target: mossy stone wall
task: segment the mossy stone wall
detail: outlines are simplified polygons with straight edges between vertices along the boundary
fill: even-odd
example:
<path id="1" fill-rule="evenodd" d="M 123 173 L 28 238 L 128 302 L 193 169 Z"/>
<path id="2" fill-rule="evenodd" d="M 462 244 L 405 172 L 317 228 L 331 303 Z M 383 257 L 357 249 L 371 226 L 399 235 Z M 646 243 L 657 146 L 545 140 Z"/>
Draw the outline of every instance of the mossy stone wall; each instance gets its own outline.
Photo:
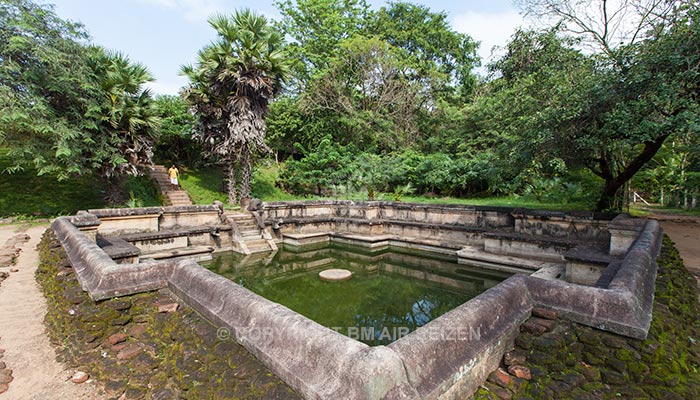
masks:
<path id="1" fill-rule="evenodd" d="M 652 323 L 646 340 L 632 339 L 559 319 L 552 331 L 538 335 L 523 331 L 517 338 L 513 353 L 525 357 L 525 365 L 530 369 L 531 379 L 525 380 L 508 375 L 504 380 L 501 374 L 494 374 L 475 395 L 474 399 L 642 399 L 700 399 L 700 309 L 696 279 L 686 270 L 678 252 L 669 238 L 665 237 L 658 265 Z"/>
<path id="2" fill-rule="evenodd" d="M 62 248 L 51 230 L 47 230 L 39 246 L 40 262 L 36 277 L 47 300 L 48 311 L 44 320 L 51 340 L 56 347 L 58 359 L 71 368 L 86 372 L 104 386 L 100 398 L 117 399 L 181 399 L 292 399 L 300 397 L 241 346 L 231 339 L 217 332 L 217 328 L 184 304 L 179 304 L 174 311 L 176 300 L 168 291 L 149 292 L 96 302 L 92 301 L 82 290 Z"/>

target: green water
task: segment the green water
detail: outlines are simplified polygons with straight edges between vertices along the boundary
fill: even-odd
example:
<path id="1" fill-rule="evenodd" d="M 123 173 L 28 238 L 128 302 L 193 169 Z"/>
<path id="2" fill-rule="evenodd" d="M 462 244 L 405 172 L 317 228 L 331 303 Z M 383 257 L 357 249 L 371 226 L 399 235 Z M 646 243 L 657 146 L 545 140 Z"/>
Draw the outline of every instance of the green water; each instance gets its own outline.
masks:
<path id="1" fill-rule="evenodd" d="M 212 261 L 201 264 L 268 299 L 281 304 L 321 324 L 369 345 L 388 344 L 456 307 L 505 279 L 508 275 L 461 265 L 456 262 L 456 258 L 389 248 L 373 252 L 357 247 L 324 244 L 300 247 L 283 247 L 276 253 L 244 257 L 236 253 L 217 254 Z M 327 282 L 320 280 L 317 273 L 330 268 L 343 268 L 353 272 L 352 279 L 341 282 Z"/>

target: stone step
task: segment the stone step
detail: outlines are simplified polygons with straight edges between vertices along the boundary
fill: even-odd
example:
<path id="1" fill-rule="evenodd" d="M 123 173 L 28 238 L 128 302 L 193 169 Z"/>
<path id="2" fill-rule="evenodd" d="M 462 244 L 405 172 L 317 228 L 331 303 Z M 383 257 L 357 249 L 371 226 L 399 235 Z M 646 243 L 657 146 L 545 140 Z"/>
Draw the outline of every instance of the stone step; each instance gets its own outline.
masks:
<path id="1" fill-rule="evenodd" d="M 250 223 L 242 223 L 236 222 L 236 224 L 239 228 L 239 230 L 247 230 L 258 229 L 258 227 L 257 223 L 252 222 Z"/>
<path id="2" fill-rule="evenodd" d="M 246 231 L 259 230 L 257 223 L 244 224 L 236 223 L 237 227 L 238 227 L 239 231 Z"/>
<path id="3" fill-rule="evenodd" d="M 269 247 L 269 246 L 266 240 L 261 238 L 262 239 L 249 240 L 244 243 L 249 247 L 254 246 L 252 247 L 259 246 L 265 246 Z"/>
<path id="4" fill-rule="evenodd" d="M 272 250 L 269 245 L 268 246 L 267 243 L 264 245 L 248 246 L 248 250 L 252 253 L 266 252 L 270 252 Z"/>
<path id="5" fill-rule="evenodd" d="M 237 222 L 239 221 L 246 220 L 253 220 L 253 218 L 250 214 L 244 213 L 234 213 L 232 214 L 228 214 L 227 216 L 231 218 Z"/>
<path id="6" fill-rule="evenodd" d="M 516 273 L 525 273 L 532 272 L 549 267 L 556 267 L 551 270 L 555 270 L 563 264 L 561 263 L 523 258 L 507 255 L 487 252 L 483 248 L 475 246 L 464 246 L 461 250 L 457 251 L 458 260 L 458 264 L 474 265 L 489 269 L 492 269 Z"/>
<path id="7" fill-rule="evenodd" d="M 215 248 L 208 246 L 188 246 L 190 247 L 178 248 L 170 249 L 149 254 L 142 254 L 141 257 L 144 258 L 150 258 L 158 260 L 172 258 L 205 254 L 209 254 L 213 252 Z"/>

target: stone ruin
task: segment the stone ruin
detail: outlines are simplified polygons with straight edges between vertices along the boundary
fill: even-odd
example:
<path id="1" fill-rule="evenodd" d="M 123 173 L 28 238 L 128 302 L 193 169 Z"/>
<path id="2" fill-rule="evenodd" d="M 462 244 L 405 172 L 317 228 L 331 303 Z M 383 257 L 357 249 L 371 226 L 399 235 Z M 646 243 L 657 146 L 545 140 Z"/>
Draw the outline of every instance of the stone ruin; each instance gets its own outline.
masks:
<path id="1" fill-rule="evenodd" d="M 249 212 L 226 215 L 221 205 L 90 210 L 54 220 L 52 227 L 62 244 L 84 290 L 95 300 L 166 288 L 218 326 L 228 328 L 235 339 L 305 398 L 400 399 L 439 398 L 460 399 L 474 392 L 509 350 L 522 322 L 528 319 L 534 307 L 556 311 L 561 318 L 635 338 L 645 338 L 650 326 L 656 267 L 662 234 L 657 222 L 617 215 L 582 212 L 556 212 L 456 205 L 433 205 L 380 202 L 316 201 L 265 203 Z M 356 244 L 371 248 L 397 246 L 454 255 L 460 263 L 512 273 L 510 278 L 388 346 L 367 346 L 266 299 L 200 266 L 196 261 L 209 258 L 212 252 L 233 250 L 245 254 L 275 251 L 278 244 L 301 245 L 327 241 Z"/>

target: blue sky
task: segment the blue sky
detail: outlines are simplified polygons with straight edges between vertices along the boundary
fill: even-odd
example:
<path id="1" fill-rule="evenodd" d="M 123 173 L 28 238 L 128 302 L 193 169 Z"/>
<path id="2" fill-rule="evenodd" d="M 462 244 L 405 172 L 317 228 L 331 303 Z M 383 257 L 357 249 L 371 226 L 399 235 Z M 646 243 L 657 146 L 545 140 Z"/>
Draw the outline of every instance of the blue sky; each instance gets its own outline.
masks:
<path id="1" fill-rule="evenodd" d="M 178 75 L 181 65 L 194 63 L 197 51 L 215 38 L 214 31 L 206 24 L 207 17 L 215 13 L 229 13 L 238 8 L 250 8 L 278 20 L 279 14 L 271 0 L 244 1 L 239 0 L 45 0 L 42 2 L 54 4 L 56 13 L 62 18 L 82 23 L 90 34 L 94 43 L 127 54 L 131 60 L 145 64 L 157 80 L 149 85 L 157 94 L 176 94 L 179 88 L 187 84 L 186 79 Z M 412 2 L 425 5 L 435 11 L 446 11 L 454 29 L 469 34 L 482 43 L 480 54 L 483 58 L 488 58 L 494 45 L 503 46 L 518 25 L 523 24 L 523 20 L 510 0 L 420 0 Z M 386 2 L 378 0 L 367 0 L 376 10 Z"/>

